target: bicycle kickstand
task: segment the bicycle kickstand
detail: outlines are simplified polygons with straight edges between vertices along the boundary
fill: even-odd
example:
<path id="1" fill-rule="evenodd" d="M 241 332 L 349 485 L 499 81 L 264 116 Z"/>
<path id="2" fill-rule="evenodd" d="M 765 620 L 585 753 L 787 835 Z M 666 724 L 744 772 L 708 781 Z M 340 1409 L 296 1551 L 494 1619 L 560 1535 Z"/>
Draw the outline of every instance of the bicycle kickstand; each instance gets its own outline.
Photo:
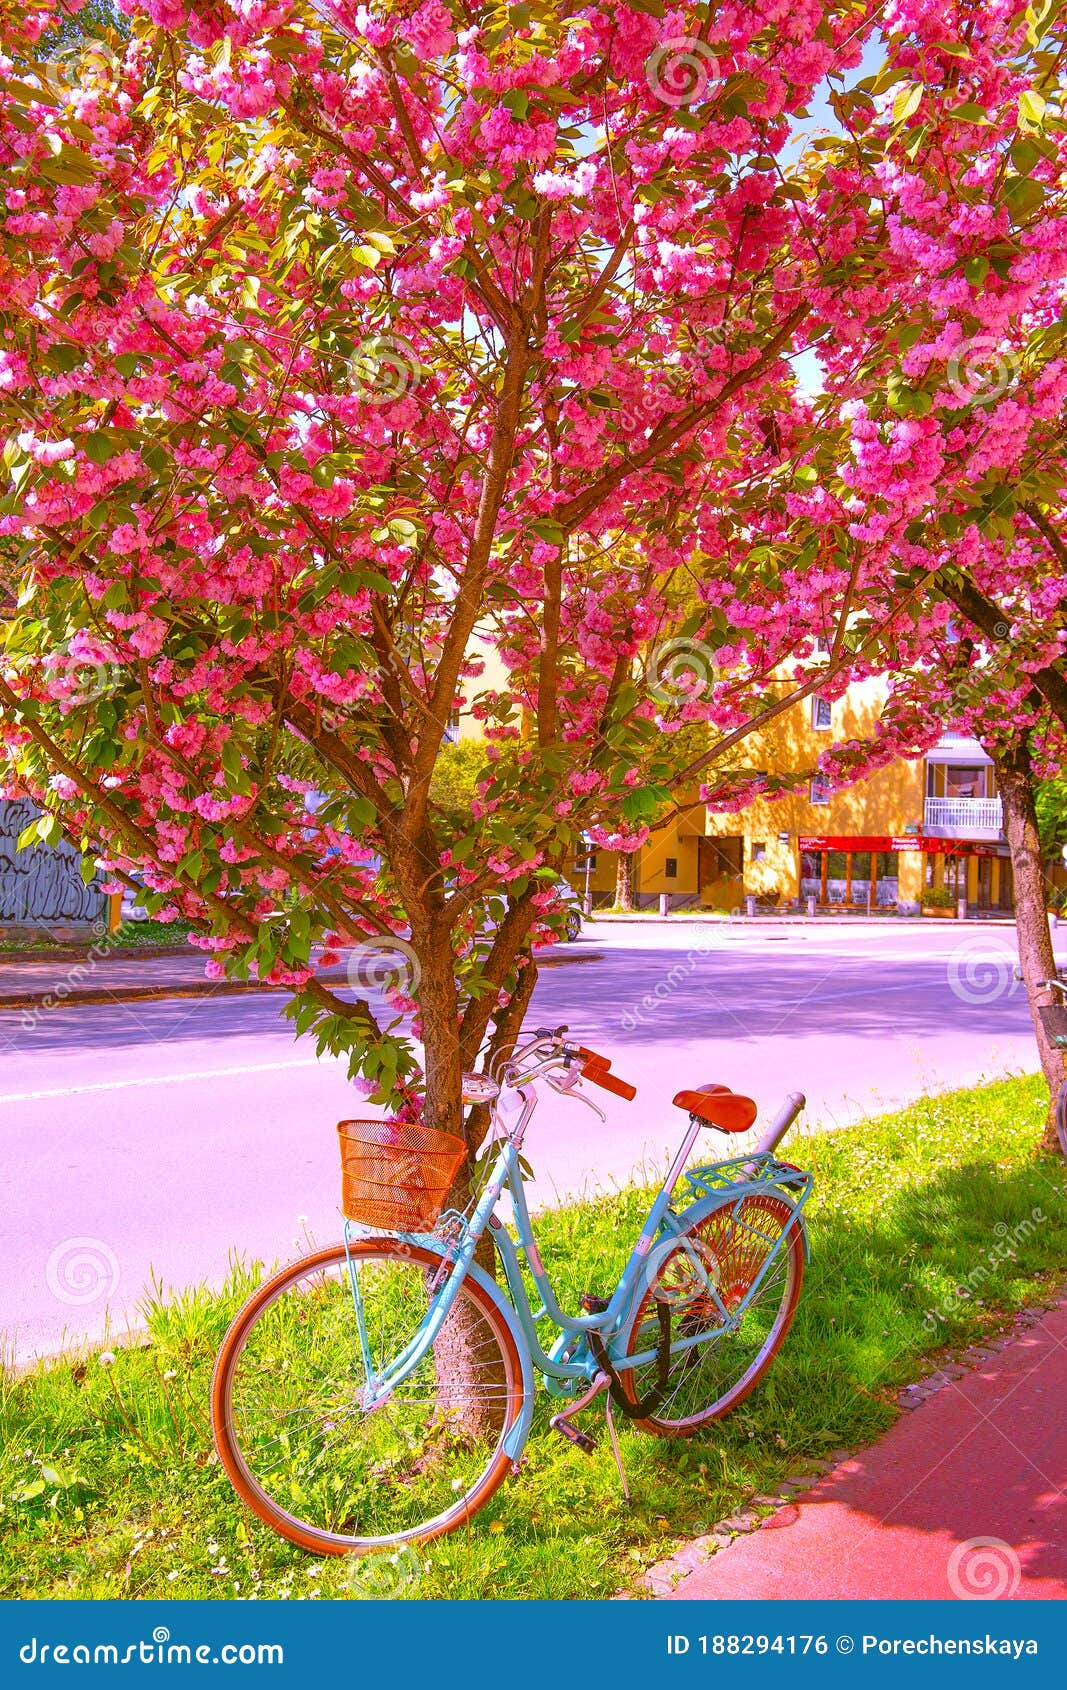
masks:
<path id="1" fill-rule="evenodd" d="M 606 1418 L 612 1451 L 619 1474 L 624 1499 L 629 1505 L 631 1497 L 622 1461 L 612 1412 L 611 1379 L 606 1372 L 598 1372 L 589 1389 L 567 1407 L 551 1417 L 550 1427 L 561 1434 L 586 1454 L 592 1454 L 596 1447 L 595 1439 L 579 1428 L 570 1424 L 571 1418 L 581 1412 L 599 1396 L 606 1393 Z"/>

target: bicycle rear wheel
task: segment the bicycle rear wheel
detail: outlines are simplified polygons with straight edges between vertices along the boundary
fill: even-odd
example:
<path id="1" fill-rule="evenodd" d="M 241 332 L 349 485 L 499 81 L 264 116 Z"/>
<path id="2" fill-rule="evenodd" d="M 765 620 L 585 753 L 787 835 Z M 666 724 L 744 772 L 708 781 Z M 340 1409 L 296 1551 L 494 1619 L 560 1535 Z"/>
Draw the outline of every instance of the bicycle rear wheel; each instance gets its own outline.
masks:
<path id="1" fill-rule="evenodd" d="M 487 1502 L 511 1468 L 503 1443 L 518 1417 L 524 1396 L 521 1360 L 507 1322 L 489 1295 L 470 1277 L 465 1281 L 433 1347 L 380 1407 L 364 1408 L 367 1374 L 344 1245 L 303 1257 L 265 1282 L 240 1311 L 222 1343 L 212 1381 L 212 1419 L 216 1446 L 227 1475 L 241 1499 L 282 1537 L 316 1554 L 356 1552 L 437 1536 L 466 1522 Z M 427 1277 L 441 1259 L 426 1249 L 384 1238 L 362 1240 L 350 1246 L 372 1374 L 379 1375 L 417 1332 L 427 1311 Z"/>
<path id="2" fill-rule="evenodd" d="M 653 1253 L 653 1272 L 621 1346 L 628 1356 L 656 1350 L 660 1332 L 658 1305 L 665 1302 L 671 1313 L 672 1342 L 708 1332 L 708 1339 L 672 1356 L 665 1394 L 649 1416 L 633 1424 L 664 1436 L 689 1436 L 729 1413 L 750 1393 L 777 1355 L 794 1316 L 802 1285 L 804 1261 L 802 1235 L 791 1204 L 773 1196 L 753 1195 L 714 1210 Z M 630 1402 L 639 1403 L 657 1384 L 657 1365 L 654 1360 L 619 1375 Z M 765 1268 L 764 1274 L 734 1329 L 723 1330 L 722 1314 L 708 1287 L 709 1281 L 729 1313 L 738 1308 Z"/>

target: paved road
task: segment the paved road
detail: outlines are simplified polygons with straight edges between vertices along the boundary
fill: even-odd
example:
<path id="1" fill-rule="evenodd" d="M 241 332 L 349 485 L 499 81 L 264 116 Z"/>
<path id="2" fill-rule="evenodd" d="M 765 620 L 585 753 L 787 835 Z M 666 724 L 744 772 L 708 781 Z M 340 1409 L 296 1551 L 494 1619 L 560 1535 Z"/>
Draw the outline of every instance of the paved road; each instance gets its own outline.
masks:
<path id="1" fill-rule="evenodd" d="M 272 1258 L 292 1254 L 308 1234 L 325 1242 L 339 1233 L 334 1121 L 356 1111 L 341 1066 L 295 1046 L 276 997 L 230 997 L 50 1009 L 30 1024 L 18 1011 L 0 1014 L 0 1127 L 5 1175 L 5 1220 L 0 1232 L 0 1331 L 19 1356 L 52 1352 L 68 1339 L 123 1331 L 153 1273 L 169 1288 L 222 1277 L 231 1250 Z M 600 952 L 600 959 L 547 971 L 539 984 L 532 1021 L 567 1022 L 578 1037 L 611 1055 L 616 1071 L 640 1086 L 634 1105 L 601 1094 L 608 1123 L 549 1095 L 528 1141 L 542 1204 L 662 1165 L 683 1124 L 669 1100 L 679 1086 L 719 1079 L 755 1095 L 769 1111 L 792 1088 L 808 1093 L 810 1123 L 827 1129 L 940 1088 L 1034 1068 L 1035 1054 L 1023 992 L 1011 979 L 1015 940 L 1010 928 L 956 929 L 953 924 L 715 927 L 651 923 L 591 926 L 571 955 Z"/>

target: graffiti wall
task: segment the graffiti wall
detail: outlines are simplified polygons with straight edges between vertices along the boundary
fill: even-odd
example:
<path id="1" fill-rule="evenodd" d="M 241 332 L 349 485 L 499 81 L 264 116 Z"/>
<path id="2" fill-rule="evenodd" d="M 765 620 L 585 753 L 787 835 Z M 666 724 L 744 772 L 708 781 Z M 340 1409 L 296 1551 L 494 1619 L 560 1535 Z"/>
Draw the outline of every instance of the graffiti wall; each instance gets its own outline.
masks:
<path id="1" fill-rule="evenodd" d="M 24 829 L 39 812 L 29 801 L 0 801 L 0 926 L 49 927 L 54 924 L 92 924 L 106 919 L 107 899 L 99 890 L 82 882 L 79 869 L 81 859 L 77 851 L 64 843 L 58 848 L 36 846 L 17 851 L 17 840 Z"/>

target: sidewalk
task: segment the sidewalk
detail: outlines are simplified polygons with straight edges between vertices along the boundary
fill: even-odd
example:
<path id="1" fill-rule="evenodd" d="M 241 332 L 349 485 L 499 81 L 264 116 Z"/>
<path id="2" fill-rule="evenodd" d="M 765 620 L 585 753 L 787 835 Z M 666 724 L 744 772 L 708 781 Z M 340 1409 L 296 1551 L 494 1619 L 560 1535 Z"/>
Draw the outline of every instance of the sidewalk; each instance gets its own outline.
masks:
<path id="1" fill-rule="evenodd" d="M 206 954 L 190 947 L 153 950 L 148 956 L 129 948 L 114 947 L 103 955 L 67 951 L 46 959 L 39 951 L 31 958 L 19 959 L 11 953 L 0 953 L 0 1010 L 62 1007 L 74 1004 L 106 1004 L 165 998 L 208 997 L 246 993 L 289 992 L 288 987 L 205 977 Z M 560 954 L 539 957 L 539 968 L 599 960 L 602 953 L 575 947 L 555 947 Z M 317 971 L 316 977 L 326 985 L 346 987 L 349 983 L 345 959 L 339 964 Z"/>
<path id="2" fill-rule="evenodd" d="M 930 1383 L 900 1393 L 920 1405 L 902 1416 L 880 1442 L 848 1459 L 753 1530 L 749 1519 L 732 1522 L 744 1532 L 707 1557 L 714 1541 L 689 1546 L 648 1577 L 655 1594 L 678 1600 L 777 1599 L 1065 1599 L 1067 1593 L 1067 1300 L 1023 1318 L 1000 1348 L 971 1351 L 967 1369 L 948 1367 Z"/>
<path id="3" fill-rule="evenodd" d="M 962 920 L 956 917 L 944 922 L 927 917 L 892 914 L 868 915 L 863 910 L 830 912 L 822 911 L 813 917 L 802 911 L 772 912 L 761 911 L 753 917 L 697 908 L 675 909 L 664 915 L 651 908 L 629 912 L 595 909 L 586 920 L 608 924 L 666 925 L 679 926 L 687 924 L 712 925 L 726 929 L 751 931 L 798 926 L 823 930 L 896 930 L 912 932 L 925 928 L 938 929 L 1005 927 L 1015 928 L 1015 915 L 997 913 L 969 915 Z"/>

